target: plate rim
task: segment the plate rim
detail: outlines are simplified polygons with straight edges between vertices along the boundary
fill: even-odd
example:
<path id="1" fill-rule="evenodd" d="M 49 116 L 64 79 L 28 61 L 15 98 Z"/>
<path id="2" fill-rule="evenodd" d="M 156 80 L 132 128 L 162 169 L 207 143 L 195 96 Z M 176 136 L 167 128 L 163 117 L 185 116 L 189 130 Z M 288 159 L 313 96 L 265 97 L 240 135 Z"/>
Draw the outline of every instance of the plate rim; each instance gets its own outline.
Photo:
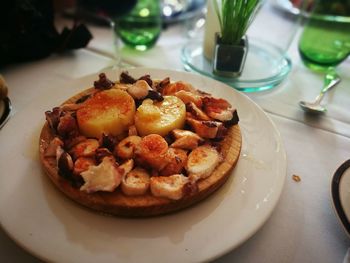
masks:
<path id="1" fill-rule="evenodd" d="M 210 80 L 221 83 L 220 85 L 224 85 L 233 92 L 241 99 L 242 97 L 259 110 L 260 113 L 264 115 L 269 125 L 271 125 L 273 130 L 281 149 L 281 157 L 283 161 L 282 168 L 280 169 L 281 173 L 278 178 L 274 182 L 279 184 L 275 188 L 275 198 L 271 202 L 271 204 L 266 211 L 265 216 L 260 219 L 258 224 L 255 224 L 255 228 L 250 229 L 249 233 L 237 243 L 229 245 L 222 249 L 218 252 L 210 257 L 208 256 L 205 260 L 213 260 L 233 250 L 245 242 L 251 237 L 264 225 L 275 209 L 280 199 L 284 186 L 286 179 L 287 165 L 287 161 L 285 147 L 279 131 L 277 127 L 270 117 L 264 112 L 260 106 L 256 104 L 253 100 L 244 94 L 236 90 L 232 90 L 232 88 L 226 84 L 220 82 L 212 79 Z M 126 69 L 131 71 L 135 70 L 147 72 L 148 71 L 157 71 L 163 74 L 172 74 L 172 72 L 177 72 L 177 73 L 196 76 L 202 79 L 210 79 L 210 78 L 206 76 L 199 75 L 192 72 L 188 72 L 180 70 L 171 70 L 155 68 L 145 67 L 137 67 L 139 68 L 134 68 Z M 18 240 L 6 229 L 0 220 L 0 224 L 8 235 L 21 247 L 30 253 L 41 259 L 48 260 L 49 258 L 43 255 L 27 246 L 27 244 L 22 244 L 20 240 Z M 71 80 L 67 80 L 67 84 L 82 81 L 86 78 L 98 75 L 97 71 L 96 73 L 88 74 L 80 78 L 75 79 Z M 103 70 L 107 72 L 115 74 L 115 70 Z M 116 73 L 119 74 L 120 70 Z"/>
<path id="2" fill-rule="evenodd" d="M 4 104 L 4 106 L 5 108 L 3 113 L 1 117 L 0 115 L 0 129 L 6 124 L 10 117 L 12 112 L 12 105 L 11 100 L 7 97 L 2 100 L 2 101 Z"/>
<path id="3" fill-rule="evenodd" d="M 333 207 L 340 222 L 349 237 L 350 237 L 350 222 L 347 217 L 344 210 L 341 202 L 340 193 L 340 186 L 341 180 L 343 176 L 348 169 L 350 169 L 350 159 L 348 159 L 338 167 L 334 174 L 332 178 L 331 185 L 331 192 Z"/>

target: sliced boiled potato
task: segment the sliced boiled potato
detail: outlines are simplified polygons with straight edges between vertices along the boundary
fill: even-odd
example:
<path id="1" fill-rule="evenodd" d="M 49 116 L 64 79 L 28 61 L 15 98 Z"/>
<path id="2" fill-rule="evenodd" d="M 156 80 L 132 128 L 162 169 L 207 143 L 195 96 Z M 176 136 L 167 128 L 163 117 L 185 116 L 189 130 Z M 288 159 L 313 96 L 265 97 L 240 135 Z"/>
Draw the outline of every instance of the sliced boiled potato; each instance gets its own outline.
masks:
<path id="1" fill-rule="evenodd" d="M 150 134 L 158 134 L 164 136 L 170 132 L 171 130 L 179 128 L 180 129 L 184 126 L 185 122 L 186 113 L 186 109 L 185 105 L 182 100 L 174 96 L 164 96 L 164 100 L 160 102 L 155 102 L 148 99 L 143 102 L 139 107 L 136 112 L 135 117 L 135 125 L 140 135 L 143 136 Z"/>
<path id="2" fill-rule="evenodd" d="M 77 119 L 79 128 L 82 134 L 88 137 L 100 138 L 104 132 L 104 134 L 110 134 L 116 136 L 128 130 L 128 127 L 133 124 L 135 112 L 136 111 L 134 99 L 125 91 L 120 89 L 109 89 L 97 93 L 91 98 L 85 102 L 83 106 L 77 112 Z"/>

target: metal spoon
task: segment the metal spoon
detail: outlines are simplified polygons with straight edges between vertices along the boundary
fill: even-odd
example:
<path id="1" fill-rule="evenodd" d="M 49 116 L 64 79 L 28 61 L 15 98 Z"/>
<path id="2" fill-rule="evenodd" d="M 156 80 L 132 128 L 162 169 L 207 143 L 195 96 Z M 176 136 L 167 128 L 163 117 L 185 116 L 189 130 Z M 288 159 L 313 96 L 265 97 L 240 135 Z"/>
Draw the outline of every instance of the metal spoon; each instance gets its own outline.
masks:
<path id="1" fill-rule="evenodd" d="M 314 102 L 310 102 L 300 101 L 299 104 L 302 109 L 307 112 L 314 113 L 323 113 L 327 111 L 327 110 L 324 106 L 320 105 L 321 102 L 324 96 L 324 94 L 330 90 L 340 82 L 340 78 L 338 74 L 334 72 L 331 72 L 326 74 L 324 81 L 324 85 L 319 95 L 315 98 Z"/>

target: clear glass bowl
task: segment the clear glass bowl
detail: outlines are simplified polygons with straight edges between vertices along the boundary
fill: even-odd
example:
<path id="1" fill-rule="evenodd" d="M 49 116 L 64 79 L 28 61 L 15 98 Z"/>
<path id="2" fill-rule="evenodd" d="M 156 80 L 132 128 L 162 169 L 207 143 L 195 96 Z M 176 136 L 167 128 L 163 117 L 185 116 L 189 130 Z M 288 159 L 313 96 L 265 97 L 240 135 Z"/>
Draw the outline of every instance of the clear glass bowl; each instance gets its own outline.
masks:
<path id="1" fill-rule="evenodd" d="M 186 70 L 196 72 L 210 77 L 225 83 L 238 90 L 246 92 L 253 92 L 271 89 L 283 81 L 290 71 L 292 66 L 291 61 L 286 55 L 284 51 L 270 43 L 259 40 L 253 38 L 249 38 L 248 41 L 249 42 L 248 53 L 243 71 L 241 76 L 237 78 L 228 78 L 217 76 L 213 73 L 213 67 L 211 62 L 204 57 L 203 52 L 202 40 L 191 40 L 182 48 L 182 61 Z"/>

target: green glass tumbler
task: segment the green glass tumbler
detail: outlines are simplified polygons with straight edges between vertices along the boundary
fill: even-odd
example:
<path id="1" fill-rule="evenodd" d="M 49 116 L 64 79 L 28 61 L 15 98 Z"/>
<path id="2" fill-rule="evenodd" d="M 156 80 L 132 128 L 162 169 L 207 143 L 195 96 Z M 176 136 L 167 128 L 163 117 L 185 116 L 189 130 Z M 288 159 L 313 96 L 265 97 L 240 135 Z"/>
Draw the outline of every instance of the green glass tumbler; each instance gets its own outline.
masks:
<path id="1" fill-rule="evenodd" d="M 305 65 L 311 69 L 316 71 L 325 72 L 332 68 L 334 68 L 348 57 L 350 53 L 350 16 L 346 17 L 346 16 L 320 15 L 314 14 L 310 16 L 310 17 L 301 36 L 299 43 L 299 53 Z"/>
<path id="2" fill-rule="evenodd" d="M 160 35 L 162 27 L 161 12 L 160 4 L 159 0 L 138 0 L 135 6 L 131 11 L 117 19 L 117 24 L 115 28 L 116 32 L 124 44 L 135 49 L 143 51 L 153 47 Z"/>

